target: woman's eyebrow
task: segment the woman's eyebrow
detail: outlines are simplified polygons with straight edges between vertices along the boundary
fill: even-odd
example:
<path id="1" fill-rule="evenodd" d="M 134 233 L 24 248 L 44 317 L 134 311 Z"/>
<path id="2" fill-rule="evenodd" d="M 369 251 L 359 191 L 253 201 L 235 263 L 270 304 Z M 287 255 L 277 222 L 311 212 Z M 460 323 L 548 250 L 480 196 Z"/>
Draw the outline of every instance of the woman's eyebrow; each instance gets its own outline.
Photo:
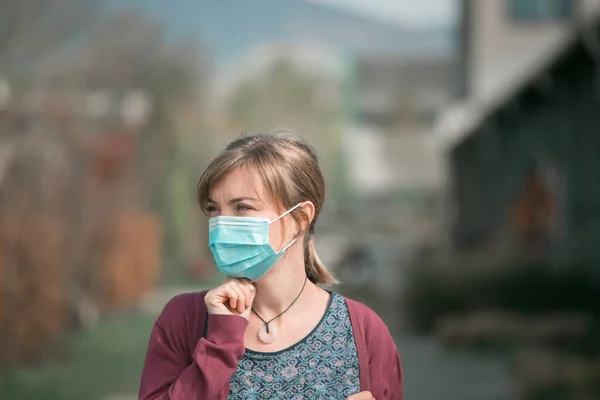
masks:
<path id="1" fill-rule="evenodd" d="M 239 197 L 231 199 L 228 203 L 231 204 L 237 203 L 243 201 L 253 201 L 258 202 L 258 199 L 244 196 L 245 197 Z"/>
<path id="2" fill-rule="evenodd" d="M 237 203 L 243 201 L 253 201 L 258 202 L 259 200 L 255 198 L 251 197 L 243 196 L 241 197 L 237 197 L 232 199 L 228 201 L 228 204 L 232 204 Z M 207 198 L 207 203 L 211 203 L 218 204 L 217 202 L 210 198 Z"/>

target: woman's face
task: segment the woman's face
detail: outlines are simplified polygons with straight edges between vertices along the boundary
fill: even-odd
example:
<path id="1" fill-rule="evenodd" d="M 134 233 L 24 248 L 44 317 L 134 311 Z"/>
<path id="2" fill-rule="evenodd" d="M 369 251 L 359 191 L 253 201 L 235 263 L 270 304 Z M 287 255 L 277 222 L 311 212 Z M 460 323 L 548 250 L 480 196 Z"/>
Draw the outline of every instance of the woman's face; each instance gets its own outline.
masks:
<path id="1" fill-rule="evenodd" d="M 267 218 L 271 221 L 287 211 L 279 209 L 274 199 L 266 191 L 261 181 L 253 172 L 238 168 L 214 184 L 210 192 L 206 211 L 209 217 L 224 216 L 253 217 Z M 289 214 L 269 226 L 269 241 L 275 251 L 279 251 L 294 239 L 298 229 L 293 218 Z"/>

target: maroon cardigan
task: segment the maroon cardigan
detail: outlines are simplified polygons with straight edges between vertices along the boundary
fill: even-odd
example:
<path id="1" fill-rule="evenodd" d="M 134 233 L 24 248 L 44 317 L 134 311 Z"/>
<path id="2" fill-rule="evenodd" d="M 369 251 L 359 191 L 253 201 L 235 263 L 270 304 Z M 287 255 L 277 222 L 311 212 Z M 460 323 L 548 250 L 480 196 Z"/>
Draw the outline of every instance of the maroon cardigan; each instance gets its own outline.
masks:
<path id="1" fill-rule="evenodd" d="M 207 312 L 204 300 L 206 291 L 179 295 L 170 300 L 155 323 L 150 339 L 142 374 L 139 395 L 139 400 L 222 400 L 228 397 L 230 379 L 237 369 L 238 362 L 245 353 L 244 334 L 248 323 L 246 319 L 240 316 L 211 315 L 205 338 L 204 331 Z M 361 391 L 371 391 L 377 400 L 402 400 L 403 377 L 398 351 L 387 327 L 374 311 L 362 304 L 346 298 L 358 353 Z"/>

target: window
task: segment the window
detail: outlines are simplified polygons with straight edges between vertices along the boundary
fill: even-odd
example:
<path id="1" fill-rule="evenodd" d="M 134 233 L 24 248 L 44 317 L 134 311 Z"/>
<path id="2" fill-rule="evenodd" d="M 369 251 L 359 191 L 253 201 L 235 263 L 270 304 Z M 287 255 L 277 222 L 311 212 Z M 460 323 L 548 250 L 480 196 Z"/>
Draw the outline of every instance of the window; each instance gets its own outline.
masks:
<path id="1" fill-rule="evenodd" d="M 567 18 L 571 16 L 573 12 L 573 0 L 509 0 L 509 14 L 511 19 L 519 21 L 538 21 L 557 20 Z"/>

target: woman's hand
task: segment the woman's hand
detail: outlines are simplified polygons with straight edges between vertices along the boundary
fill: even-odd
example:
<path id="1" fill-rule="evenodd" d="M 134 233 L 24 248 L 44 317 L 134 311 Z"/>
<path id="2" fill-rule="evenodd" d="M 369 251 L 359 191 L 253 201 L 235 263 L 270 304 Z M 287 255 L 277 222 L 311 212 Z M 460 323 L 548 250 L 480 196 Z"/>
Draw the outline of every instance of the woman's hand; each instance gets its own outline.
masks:
<path id="1" fill-rule="evenodd" d="M 357 394 L 355 394 L 349 397 L 347 400 L 375 400 L 371 392 L 365 391 Z"/>
<path id="2" fill-rule="evenodd" d="M 227 279 L 223 284 L 207 292 L 205 299 L 205 303 L 209 314 L 218 315 L 240 315 L 249 320 L 251 311 L 251 307 L 256 294 L 256 290 L 254 286 L 249 280 L 243 279 Z"/>

